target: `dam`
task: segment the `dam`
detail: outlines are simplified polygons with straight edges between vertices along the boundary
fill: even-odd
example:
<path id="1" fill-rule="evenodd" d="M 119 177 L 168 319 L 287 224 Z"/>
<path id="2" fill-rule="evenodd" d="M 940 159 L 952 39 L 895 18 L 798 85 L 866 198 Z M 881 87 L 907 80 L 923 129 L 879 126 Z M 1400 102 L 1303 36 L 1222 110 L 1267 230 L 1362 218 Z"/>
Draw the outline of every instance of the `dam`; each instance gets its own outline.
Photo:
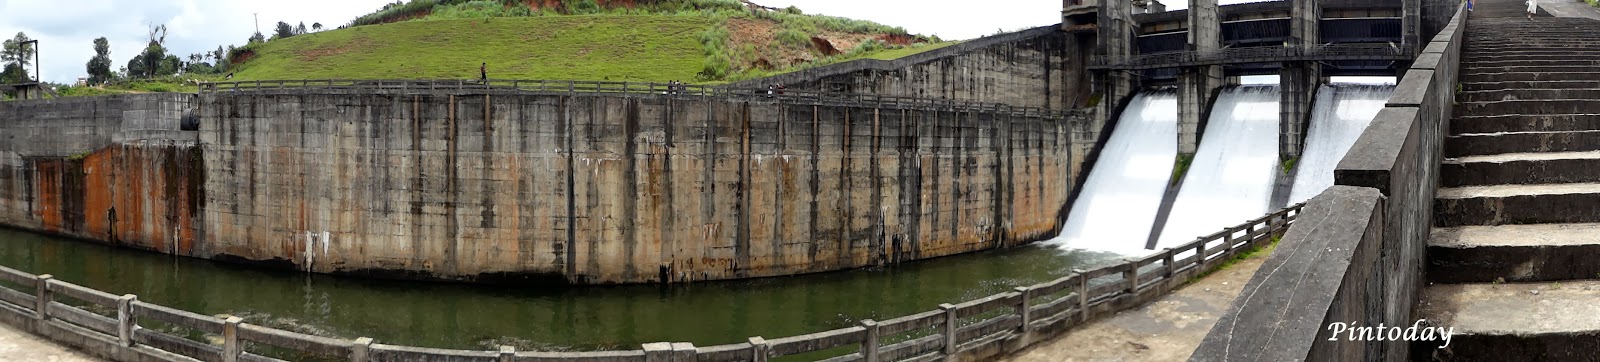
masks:
<path id="1" fill-rule="evenodd" d="M 8 103 L 3 124 L 14 125 L 0 190 L 7 226 L 159 253 L 124 256 L 114 249 L 77 250 L 65 241 L 15 233 L 2 264 L 107 292 L 139 294 L 143 303 L 234 316 L 338 348 L 342 357 L 437 355 L 519 358 L 597 358 L 640 361 L 685 351 L 692 357 L 744 355 L 844 360 L 930 356 L 985 356 L 1144 301 L 1242 251 L 1284 235 L 1300 205 L 1335 183 L 1334 170 L 1388 99 L 1396 87 L 1333 85 L 1293 68 L 1278 86 L 1236 85 L 1229 77 L 1270 71 L 1232 67 L 1200 86 L 1174 78 L 1115 79 L 1153 63 L 1102 58 L 1082 62 L 1109 93 L 1090 109 L 1060 109 L 1083 99 L 1053 97 L 1029 108 L 977 101 L 796 91 L 772 99 L 748 90 L 697 89 L 675 98 L 648 84 L 593 84 L 591 93 L 576 82 L 508 82 L 475 86 L 433 80 L 216 84 L 195 95 L 136 96 Z M 668 283 L 508 292 L 485 286 L 434 286 L 332 277 L 323 274 L 522 285 Z M 221 284 L 266 284 L 286 297 L 243 301 Z M 374 326 L 390 314 L 356 307 L 363 302 L 432 298 L 438 302 L 400 304 L 386 311 L 414 317 Z M 1401 74 L 1410 64 L 1350 65 L 1323 74 Z M 268 267 L 239 271 L 197 260 L 163 258 L 161 253 Z M 133 283 L 93 266 L 108 264 L 154 279 Z M 894 346 L 878 346 L 879 320 L 892 327 Z M 6 273 L 12 282 L 35 281 L 50 291 L 58 282 Z M 215 297 L 186 297 L 186 288 L 212 288 Z M 1243 205 L 1225 213 L 1207 211 L 1222 201 Z M 225 342 L 199 349 L 228 356 Z M 196 270 L 219 277 L 182 282 Z M 854 86 L 892 93 L 912 88 Z M 970 97 L 1015 97 L 1019 94 L 971 93 Z M 1092 230 L 1114 222 L 1130 231 Z M 439 328 L 463 332 L 453 336 L 427 332 Z M 1080 218 L 1130 214 L 1100 222 Z M 676 328 L 702 320 L 706 328 Z M 34 142 L 52 136 L 73 142 Z M 272 354 L 258 348 L 238 356 Z"/>

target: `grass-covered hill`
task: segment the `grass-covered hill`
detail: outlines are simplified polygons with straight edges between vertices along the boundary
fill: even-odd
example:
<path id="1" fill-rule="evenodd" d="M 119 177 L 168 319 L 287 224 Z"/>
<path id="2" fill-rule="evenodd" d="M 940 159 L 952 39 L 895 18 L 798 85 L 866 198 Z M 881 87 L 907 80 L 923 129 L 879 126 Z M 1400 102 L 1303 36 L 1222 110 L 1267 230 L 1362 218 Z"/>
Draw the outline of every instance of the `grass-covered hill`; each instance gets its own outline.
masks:
<path id="1" fill-rule="evenodd" d="M 716 83 L 746 79 L 859 58 L 893 59 L 950 44 L 937 39 L 908 34 L 902 29 L 859 20 L 805 14 L 799 8 L 775 9 L 735 0 L 416 0 L 393 4 L 356 19 L 342 28 L 253 43 L 235 50 L 229 56 L 235 80 L 274 79 L 477 78 L 479 63 L 487 63 L 491 79 L 558 79 Z"/>

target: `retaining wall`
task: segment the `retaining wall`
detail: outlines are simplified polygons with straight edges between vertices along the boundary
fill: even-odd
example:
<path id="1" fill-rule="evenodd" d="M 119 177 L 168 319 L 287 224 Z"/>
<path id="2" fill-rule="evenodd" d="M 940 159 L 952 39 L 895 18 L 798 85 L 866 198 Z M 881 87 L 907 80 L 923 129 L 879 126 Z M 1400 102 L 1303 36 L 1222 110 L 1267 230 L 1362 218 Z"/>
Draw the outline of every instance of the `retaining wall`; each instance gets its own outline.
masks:
<path id="1" fill-rule="evenodd" d="M 563 281 L 582 284 L 704 280 L 772 276 L 871 266 L 1020 244 L 1048 236 L 1056 229 L 1074 171 L 1068 156 L 1070 119 L 996 111 L 889 108 L 866 105 L 789 103 L 780 99 L 639 95 L 524 94 L 492 91 L 439 93 L 302 91 L 205 94 L 202 98 L 201 142 L 205 155 L 205 227 L 195 256 L 280 263 L 311 271 L 490 281 Z"/>
<path id="2" fill-rule="evenodd" d="M 772 84 L 785 84 L 789 89 L 931 98 L 997 103 L 1015 106 L 1054 109 L 1075 109 L 1085 107 L 1091 96 L 1090 85 L 1085 69 L 1094 45 L 1093 33 L 1078 34 L 1063 32 L 1059 24 L 981 38 L 892 60 L 862 59 L 729 84 L 734 88 L 764 88 Z"/>
<path id="3" fill-rule="evenodd" d="M 1438 184 L 1444 134 L 1448 133 L 1467 12 L 1460 11 L 1431 42 L 1398 84 L 1385 108 L 1381 110 L 1335 169 L 1335 187 L 1310 201 L 1300 222 L 1291 227 L 1278 252 L 1269 258 L 1191 356 L 1191 361 L 1257 360 L 1398 361 L 1410 359 L 1409 341 L 1351 341 L 1347 336 L 1334 337 L 1329 326 L 1333 322 L 1353 323 L 1361 327 L 1393 326 L 1408 327 L 1418 320 L 1412 314 L 1424 284 L 1425 247 L 1433 222 L 1433 200 Z"/>
<path id="4" fill-rule="evenodd" d="M 655 87 L 579 90 L 575 84 L 536 82 L 449 87 L 423 80 L 385 86 L 375 80 L 337 86 L 300 84 L 297 88 L 246 87 L 191 95 L 121 96 L 5 103 L 0 128 L 9 138 L 0 147 L 0 224 L 180 255 L 311 271 L 412 279 L 591 284 L 687 281 L 775 276 L 881 265 L 1022 244 L 1052 235 L 1060 227 L 1068 193 L 1082 165 L 1077 149 L 1092 149 L 1098 133 L 1081 131 L 1088 122 L 1084 115 L 1000 106 L 792 92 L 777 96 L 696 88 L 702 95 L 666 95 Z M 200 131 L 182 131 L 187 113 L 198 113 Z"/>

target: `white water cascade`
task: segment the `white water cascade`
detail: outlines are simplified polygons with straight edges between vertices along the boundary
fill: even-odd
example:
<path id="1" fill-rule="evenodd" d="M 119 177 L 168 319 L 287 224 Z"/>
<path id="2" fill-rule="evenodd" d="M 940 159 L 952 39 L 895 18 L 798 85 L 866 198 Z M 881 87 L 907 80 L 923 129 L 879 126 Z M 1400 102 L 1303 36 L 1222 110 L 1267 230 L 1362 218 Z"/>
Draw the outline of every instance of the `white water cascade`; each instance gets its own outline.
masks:
<path id="1" fill-rule="evenodd" d="M 1261 216 L 1268 212 L 1277 174 L 1281 168 L 1278 149 L 1280 96 L 1278 86 L 1243 86 L 1224 89 L 1215 102 L 1198 150 L 1188 169 L 1182 185 L 1155 249 L 1176 246 Z"/>
<path id="2" fill-rule="evenodd" d="M 1308 200 L 1334 184 L 1333 171 L 1340 159 L 1345 155 L 1374 117 L 1384 106 L 1394 87 L 1390 85 L 1335 84 L 1322 86 L 1317 93 L 1303 153 L 1296 163 L 1296 175 L 1288 203 L 1292 204 Z"/>
<path id="3" fill-rule="evenodd" d="M 1065 248 L 1112 252 L 1123 254 L 1147 254 L 1143 247 L 1155 218 L 1171 175 L 1177 151 L 1177 98 L 1172 90 L 1142 92 L 1135 96 L 1120 117 L 1074 204 L 1061 234 L 1043 244 Z"/>

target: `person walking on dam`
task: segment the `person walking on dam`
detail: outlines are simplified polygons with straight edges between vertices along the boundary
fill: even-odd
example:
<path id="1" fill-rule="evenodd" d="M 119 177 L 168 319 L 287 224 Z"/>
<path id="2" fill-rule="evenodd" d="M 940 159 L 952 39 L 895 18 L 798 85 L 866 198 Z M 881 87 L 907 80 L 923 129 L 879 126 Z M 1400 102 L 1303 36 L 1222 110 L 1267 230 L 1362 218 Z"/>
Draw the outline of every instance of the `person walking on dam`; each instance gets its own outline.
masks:
<path id="1" fill-rule="evenodd" d="M 480 65 L 480 80 L 484 82 L 484 84 L 488 84 L 487 83 L 486 62 Z"/>
<path id="2" fill-rule="evenodd" d="M 1538 0 L 1526 0 L 1527 8 L 1527 16 L 1530 21 L 1537 11 L 1538 5 L 1537 6 Z"/>

